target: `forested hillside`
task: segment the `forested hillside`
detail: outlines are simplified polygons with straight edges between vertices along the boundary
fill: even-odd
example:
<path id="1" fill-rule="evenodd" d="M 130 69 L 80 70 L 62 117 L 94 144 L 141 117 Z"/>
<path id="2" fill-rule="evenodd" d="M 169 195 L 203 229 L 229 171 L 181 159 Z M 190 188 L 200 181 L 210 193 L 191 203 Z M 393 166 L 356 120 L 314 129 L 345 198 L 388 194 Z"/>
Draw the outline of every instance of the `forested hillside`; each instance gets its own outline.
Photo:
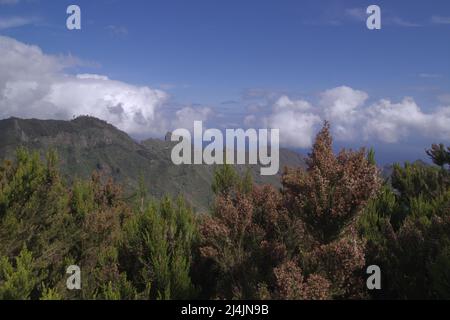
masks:
<path id="1" fill-rule="evenodd" d="M 215 166 L 201 165 L 174 165 L 171 159 L 171 151 L 174 143 L 169 141 L 154 139 L 148 139 L 141 142 L 137 142 L 125 133 L 104 121 L 92 117 L 82 116 L 71 121 L 24 119 L 13 118 L 0 120 L 0 159 L 14 159 L 17 148 L 23 147 L 30 151 L 38 151 L 42 159 L 48 151 L 56 151 L 59 159 L 58 167 L 64 180 L 70 183 L 77 179 L 88 179 L 95 170 L 111 178 L 115 182 L 121 184 L 124 194 L 128 196 L 132 195 L 142 180 L 151 196 L 158 198 L 168 195 L 175 197 L 182 195 L 189 204 L 198 211 L 206 212 L 213 201 L 213 194 L 210 187 L 214 174 Z M 235 168 L 243 175 L 248 169 L 252 171 L 256 183 L 280 186 L 280 176 L 261 176 L 259 166 L 248 166 L 242 165 Z M 304 159 L 301 155 L 286 149 L 280 149 L 280 168 L 287 166 L 304 166 Z"/>
<path id="2" fill-rule="evenodd" d="M 239 172 L 230 166 L 215 167 L 209 187 L 214 196 L 208 212 L 198 213 L 182 198 L 164 197 L 157 199 L 148 192 L 158 180 L 144 175 L 132 194 L 127 194 L 108 172 L 94 173 L 90 178 L 78 177 L 67 179 L 67 173 L 61 173 L 58 153 L 49 151 L 43 161 L 38 153 L 20 147 L 12 159 L 4 161 L 0 167 L 0 299 L 345 299 L 450 299 L 450 150 L 442 145 L 434 145 L 428 152 L 436 166 L 416 164 L 395 165 L 390 179 L 385 181 L 375 163 L 373 151 L 342 151 L 337 155 L 333 153 L 329 126 L 327 123 L 318 135 L 304 168 L 299 166 L 286 169 L 281 178 L 281 188 L 253 183 L 251 171 Z M 79 265 L 82 273 L 82 289 L 70 291 L 66 287 L 66 268 L 71 265 Z M 382 290 L 368 291 L 366 285 L 368 265 L 379 265 L 382 273 Z"/>

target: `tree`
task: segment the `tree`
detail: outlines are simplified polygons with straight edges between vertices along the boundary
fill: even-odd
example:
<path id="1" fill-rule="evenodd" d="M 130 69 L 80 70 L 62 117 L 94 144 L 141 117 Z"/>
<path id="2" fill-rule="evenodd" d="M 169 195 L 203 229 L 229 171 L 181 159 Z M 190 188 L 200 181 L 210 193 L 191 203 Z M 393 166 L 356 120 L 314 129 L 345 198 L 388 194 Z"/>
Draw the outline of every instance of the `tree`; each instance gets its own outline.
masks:
<path id="1" fill-rule="evenodd" d="M 375 154 L 375 152 L 373 148 L 370 148 L 368 152 L 367 157 L 368 162 L 372 165 L 376 165 Z"/>
<path id="2" fill-rule="evenodd" d="M 15 258 L 15 262 L 13 265 L 7 257 L 2 257 L 0 260 L 0 300 L 26 300 L 31 298 L 31 294 L 38 281 L 33 266 L 33 258 L 31 252 L 25 248 L 21 251 L 19 256 Z"/>
<path id="3" fill-rule="evenodd" d="M 420 163 L 407 163 L 403 166 L 395 165 L 390 184 L 387 182 L 379 196 L 370 203 L 360 221 L 360 232 L 367 240 L 367 258 L 368 264 L 377 264 L 383 271 L 383 291 L 370 294 L 375 298 L 430 299 L 450 297 L 450 287 L 447 274 L 449 257 L 450 231 L 450 184 L 448 178 L 448 172 L 442 168 L 443 163 L 439 155 L 443 148 L 434 145 L 428 153 L 441 169 Z"/>
<path id="4" fill-rule="evenodd" d="M 68 255 L 70 248 L 67 244 L 73 239 L 74 229 L 73 221 L 68 209 L 68 194 L 57 170 L 57 155 L 53 152 L 47 153 L 45 162 L 41 161 L 38 153 L 31 154 L 24 149 L 18 149 L 15 161 L 11 162 L 6 161 L 0 169 L 0 243 L 0 255 L 12 259 L 18 256 L 22 248 L 26 247 L 34 255 L 33 266 L 39 281 L 35 282 L 36 288 L 33 288 L 31 298 L 39 299 L 41 290 L 41 282 L 46 282 L 49 286 L 53 286 L 64 277 L 64 257 Z"/>
<path id="5" fill-rule="evenodd" d="M 427 155 L 431 158 L 434 163 L 440 167 L 444 169 L 445 165 L 450 165 L 450 146 L 446 149 L 444 145 L 442 144 L 436 145 L 438 144 L 433 144 L 431 148 L 432 149 L 430 149 L 426 151 Z"/>
<path id="6" fill-rule="evenodd" d="M 37 153 L 31 154 L 23 149 L 19 149 L 15 161 L 5 161 L 0 168 L 0 251 L 1 262 L 0 271 L 0 297 L 23 299 L 134 299 L 138 298 L 157 299 L 188 298 L 195 294 L 190 278 L 191 249 L 197 233 L 196 222 L 193 213 L 181 199 L 174 203 L 168 198 L 148 205 L 145 211 L 142 206 L 146 197 L 140 197 L 138 206 L 126 202 L 122 194 L 122 188 L 106 177 L 94 172 L 90 180 L 77 180 L 67 187 L 60 177 L 56 154 L 48 153 L 44 162 Z M 70 265 L 79 265 L 82 271 L 82 291 L 69 291 L 66 287 L 66 268 Z M 28 251 L 21 251 L 24 246 Z M 15 265 L 9 261 L 16 261 Z"/>
<path id="7" fill-rule="evenodd" d="M 308 167 L 306 171 L 300 169 L 287 171 L 283 177 L 283 193 L 288 211 L 303 222 L 309 241 L 307 249 L 310 252 L 301 258 L 302 264 L 309 267 L 311 273 L 322 270 L 321 275 L 330 281 L 330 292 L 333 297 L 342 298 L 359 296 L 362 291 L 361 279 L 359 275 L 364 267 L 364 242 L 356 234 L 356 222 L 370 199 L 376 196 L 381 182 L 377 167 L 368 161 L 364 149 L 357 152 L 342 150 L 336 157 L 332 152 L 332 140 L 329 123 L 325 123 L 324 127 L 317 137 L 311 153 L 307 161 Z"/>
<path id="8" fill-rule="evenodd" d="M 178 199 L 174 204 L 170 198 L 165 198 L 159 203 L 153 202 L 148 204 L 146 210 L 135 215 L 125 224 L 124 235 L 120 250 L 120 256 L 121 264 L 125 269 L 140 297 L 150 299 L 185 299 L 195 296 L 195 291 L 190 279 L 191 257 L 191 248 L 197 236 L 196 223 L 192 212 L 182 199 Z"/>
<path id="9" fill-rule="evenodd" d="M 234 168 L 229 164 L 224 164 L 215 169 L 212 185 L 212 190 L 216 195 L 221 194 L 226 194 L 232 191 L 236 185 L 239 178 Z"/>
<path id="10" fill-rule="evenodd" d="M 325 124 L 323 130 L 319 133 L 309 158 L 307 171 L 300 168 L 287 170 L 283 176 L 283 188 L 281 193 L 269 186 L 254 186 L 249 194 L 239 190 L 238 184 L 227 184 L 227 192 L 217 194 L 211 217 L 205 217 L 201 225 L 201 257 L 206 260 L 211 272 L 220 276 L 212 297 L 252 299 L 256 298 L 309 299 L 353 297 L 362 292 L 361 286 L 353 290 L 364 265 L 364 245 L 355 232 L 356 221 L 369 200 L 376 195 L 380 182 L 377 168 L 368 162 L 364 149 L 358 152 L 343 151 L 336 157 L 332 151 L 332 140 L 329 130 L 329 125 Z"/>

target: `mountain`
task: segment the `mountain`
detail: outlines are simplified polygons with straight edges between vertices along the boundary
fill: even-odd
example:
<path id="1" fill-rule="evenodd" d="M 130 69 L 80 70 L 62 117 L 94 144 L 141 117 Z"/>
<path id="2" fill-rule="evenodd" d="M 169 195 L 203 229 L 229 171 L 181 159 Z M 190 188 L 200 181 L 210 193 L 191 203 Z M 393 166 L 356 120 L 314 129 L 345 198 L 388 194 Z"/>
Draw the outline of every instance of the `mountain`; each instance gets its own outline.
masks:
<path id="1" fill-rule="evenodd" d="M 169 141 L 154 139 L 150 139 L 140 142 L 134 140 L 124 132 L 102 120 L 90 117 L 80 117 L 70 121 L 25 119 L 11 118 L 0 121 L 0 159 L 12 159 L 18 147 L 23 146 L 31 150 L 38 150 L 43 156 L 48 149 L 57 150 L 61 164 L 61 171 L 69 181 L 78 178 L 87 178 L 96 170 L 112 178 L 117 182 L 123 185 L 125 190 L 131 194 L 137 188 L 139 180 L 142 176 L 150 194 L 155 197 L 160 197 L 166 194 L 175 196 L 181 194 L 197 210 L 206 211 L 212 200 L 211 183 L 214 171 L 214 166 L 202 165 L 185 165 L 177 166 L 172 163 L 170 156 L 174 143 Z M 280 149 L 280 173 L 284 166 L 305 166 L 304 158 L 299 154 L 286 149 Z M 269 183 L 280 187 L 280 176 L 261 176 L 259 172 L 259 166 L 236 166 L 238 171 L 242 172 L 250 167 L 256 183 Z"/>

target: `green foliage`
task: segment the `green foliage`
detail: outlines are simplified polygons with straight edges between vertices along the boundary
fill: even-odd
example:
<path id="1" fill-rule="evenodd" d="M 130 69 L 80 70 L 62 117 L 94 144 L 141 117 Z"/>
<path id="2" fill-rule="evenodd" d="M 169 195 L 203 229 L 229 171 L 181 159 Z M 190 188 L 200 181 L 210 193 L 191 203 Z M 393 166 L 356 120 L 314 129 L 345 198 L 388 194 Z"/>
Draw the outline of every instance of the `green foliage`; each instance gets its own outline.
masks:
<path id="1" fill-rule="evenodd" d="M 15 263 L 11 263 L 7 257 L 2 257 L 0 260 L 0 300 L 26 300 L 31 298 L 31 294 L 36 285 L 37 279 L 33 269 L 33 260 L 32 253 L 26 249 L 23 249 L 20 253 L 18 257 L 15 258 Z"/>
<path id="2" fill-rule="evenodd" d="M 35 259 L 34 266 L 39 277 L 37 283 L 45 282 L 53 286 L 61 278 L 62 262 L 62 257 L 68 254 L 70 247 L 66 245 L 71 242 L 74 229 L 73 221 L 68 208 L 68 193 L 59 176 L 56 168 L 57 156 L 53 153 L 48 153 L 45 165 L 40 159 L 37 153 L 31 154 L 22 148 L 17 151 L 16 162 L 5 162 L 0 171 L 0 243 L 0 254 L 11 259 L 17 256 L 22 248 L 25 247 L 32 252 Z M 34 290 L 32 298 L 39 298 L 39 290 Z"/>
<path id="3" fill-rule="evenodd" d="M 217 167 L 214 172 L 213 181 L 211 186 L 212 190 L 216 196 L 225 195 L 230 195 L 236 191 L 248 194 L 251 192 L 254 184 L 253 181 L 253 177 L 250 169 L 247 169 L 241 177 L 233 166 L 228 164 L 224 164 Z"/>
<path id="4" fill-rule="evenodd" d="M 41 300 L 61 300 L 62 298 L 60 294 L 54 289 L 48 288 L 45 287 L 45 284 L 42 284 L 43 289 L 42 290 L 42 295 L 40 299 Z"/>
<path id="5" fill-rule="evenodd" d="M 363 214 L 359 220 L 359 227 L 365 238 L 372 243 L 379 245 L 387 241 L 383 233 L 390 224 L 390 219 L 395 213 L 398 208 L 395 195 L 391 188 L 385 184 L 376 199 L 372 199 L 368 204 Z"/>
<path id="6" fill-rule="evenodd" d="M 195 293 L 190 279 L 191 265 L 191 251 L 196 235 L 196 222 L 192 211 L 181 199 L 174 202 L 168 198 L 150 203 L 145 211 L 140 209 L 147 197 L 141 186 L 139 206 L 125 202 L 120 187 L 96 173 L 88 180 L 77 180 L 70 186 L 64 185 L 57 168 L 58 162 L 55 152 L 48 153 L 43 162 L 37 153 L 31 154 L 23 149 L 18 149 L 15 162 L 5 161 L 0 167 L 0 258 L 0 299 L 38 299 L 47 300 L 70 299 L 180 299 L 190 297 Z M 70 291 L 66 289 L 66 268 L 73 264 L 81 266 L 82 291 Z"/>
<path id="7" fill-rule="evenodd" d="M 246 170 L 240 182 L 240 186 L 239 186 L 242 193 L 247 194 L 251 193 L 254 185 L 253 178 L 251 171 L 249 169 L 247 170 Z"/>
<path id="8" fill-rule="evenodd" d="M 405 163 L 404 168 L 398 164 L 394 165 L 394 170 L 392 176 L 392 187 L 399 192 L 406 205 L 409 200 L 416 197 L 423 196 L 425 200 L 429 200 L 444 192 L 449 186 L 446 182 L 446 177 L 448 173 L 439 169 L 439 168 L 428 166 L 422 163 L 413 163 L 415 164 Z"/>
<path id="9" fill-rule="evenodd" d="M 376 165 L 375 154 L 375 152 L 373 148 L 370 148 L 367 155 L 367 159 L 369 163 L 369 164 L 374 165 Z"/>
<path id="10" fill-rule="evenodd" d="M 434 163 L 442 168 L 443 168 L 447 165 L 450 165 L 450 146 L 446 149 L 444 145 L 442 144 L 436 145 L 438 144 L 433 144 L 431 149 L 427 150 L 427 153 Z"/>
<path id="11" fill-rule="evenodd" d="M 380 293 L 371 293 L 377 298 L 428 299 L 438 298 L 443 299 L 449 299 L 450 291 L 448 274 L 449 266 L 450 224 L 450 194 L 449 171 L 444 169 L 445 157 L 441 154 L 445 151 L 443 147 L 433 146 L 432 150 L 428 152 L 432 159 L 440 168 L 419 163 L 407 163 L 403 166 L 395 165 L 391 180 L 391 185 L 386 184 L 377 198 L 369 203 L 359 223 L 361 233 L 367 241 L 367 263 L 379 265 L 383 271 L 384 290 Z"/>
<path id="12" fill-rule="evenodd" d="M 55 152 L 48 152 L 45 157 L 18 148 L 14 161 L 5 161 L 0 166 L 0 299 L 34 299 L 49 300 L 72 299 L 184 299 L 197 298 L 300 299 L 359 298 L 363 297 L 405 299 L 450 299 L 450 176 L 448 150 L 442 145 L 435 145 L 427 152 L 437 167 L 420 163 L 395 165 L 390 179 L 379 189 L 380 179 L 375 164 L 374 150 L 333 154 L 331 146 L 332 141 L 327 124 L 318 137 L 308 161 L 308 169 L 287 170 L 283 176 L 281 191 L 269 186 L 256 186 L 249 170 L 241 176 L 231 165 L 218 166 L 211 186 L 216 195 L 211 215 L 196 216 L 184 200 L 165 197 L 158 200 L 148 198 L 148 185 L 142 175 L 134 197 L 125 197 L 120 187 L 110 178 L 95 172 L 89 180 L 77 179 L 67 184 L 58 170 L 59 162 Z M 362 292 L 364 266 L 378 264 L 382 269 L 383 288 L 381 292 Z M 73 264 L 81 266 L 82 290 L 69 291 L 66 287 L 66 268 Z"/>
<path id="13" fill-rule="evenodd" d="M 106 286 L 102 284 L 98 294 L 94 295 L 96 299 L 107 300 L 137 300 L 138 296 L 136 289 L 130 281 L 128 281 L 125 274 L 121 274 L 118 280 L 113 282 L 114 281 L 109 281 Z"/>
<path id="14" fill-rule="evenodd" d="M 212 188 L 213 192 L 217 195 L 222 194 L 226 194 L 232 191 L 234 187 L 238 182 L 239 178 L 237 173 L 232 166 L 228 164 L 225 164 L 220 166 L 215 170 L 212 184 Z"/>
<path id="15" fill-rule="evenodd" d="M 194 289 L 190 279 L 191 249 L 196 237 L 196 223 L 191 209 L 179 198 L 175 203 L 168 198 L 164 198 L 160 203 L 149 203 L 146 210 L 133 216 L 125 227 L 125 232 L 121 252 L 121 259 L 127 267 L 129 277 L 137 289 L 141 297 L 153 299 L 185 299 L 193 296 Z"/>
<path id="16" fill-rule="evenodd" d="M 450 266 L 450 247 L 445 247 L 436 258 L 436 260 L 429 266 L 429 270 L 431 277 L 431 282 L 432 290 L 435 296 L 443 299 L 450 300 L 450 272 L 449 274 Z"/>

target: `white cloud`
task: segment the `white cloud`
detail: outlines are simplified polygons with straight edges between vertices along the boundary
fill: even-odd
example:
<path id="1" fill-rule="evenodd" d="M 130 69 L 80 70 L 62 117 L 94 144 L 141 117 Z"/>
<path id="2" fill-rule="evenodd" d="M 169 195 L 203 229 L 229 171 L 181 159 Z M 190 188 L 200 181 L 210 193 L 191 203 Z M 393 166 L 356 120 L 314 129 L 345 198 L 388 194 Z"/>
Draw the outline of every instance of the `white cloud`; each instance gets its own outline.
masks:
<path id="1" fill-rule="evenodd" d="M 323 113 L 323 117 L 327 120 L 333 123 L 336 138 L 342 140 L 350 140 L 354 138 L 357 133 L 356 127 L 360 120 L 361 114 L 361 108 L 368 98 L 367 93 L 350 88 L 346 86 L 343 86 L 328 90 L 322 93 L 319 103 Z"/>
<path id="2" fill-rule="evenodd" d="M 292 147 L 307 148 L 311 146 L 315 135 L 325 119 L 331 122 L 334 138 L 338 141 L 346 142 L 379 141 L 387 143 L 397 143 L 411 138 L 426 137 L 443 141 L 450 141 L 450 107 L 441 107 L 433 112 L 425 113 L 412 98 L 405 98 L 396 104 L 387 99 L 383 99 L 367 106 L 368 93 L 343 86 L 321 92 L 317 107 L 304 100 L 291 100 L 288 96 L 283 96 L 274 103 L 268 116 L 259 118 L 259 122 L 268 127 L 280 129 L 281 144 L 285 146 Z M 249 124 L 257 121 L 253 115 L 248 115 L 246 120 Z"/>
<path id="3" fill-rule="evenodd" d="M 366 92 L 355 90 L 346 86 L 342 86 L 340 87 L 334 88 L 321 93 L 321 97 L 320 104 L 324 109 L 327 116 L 331 118 L 346 119 L 353 116 L 357 111 L 357 109 L 363 105 L 368 98 L 368 96 Z"/>
<path id="4" fill-rule="evenodd" d="M 194 121 L 205 121 L 211 116 L 213 112 L 211 108 L 205 107 L 194 108 L 192 107 L 185 107 L 175 112 L 175 118 L 171 124 L 171 129 L 175 129 L 182 128 L 190 130 L 193 130 Z"/>
<path id="5" fill-rule="evenodd" d="M 280 140 L 283 145 L 289 147 L 295 147 L 306 148 L 312 145 L 314 135 L 318 126 L 321 122 L 320 117 L 311 113 L 306 113 L 296 112 L 293 110 L 284 110 L 284 111 L 272 114 L 267 120 L 267 124 L 271 128 L 280 130 Z"/>
<path id="6" fill-rule="evenodd" d="M 95 74 L 79 74 L 75 76 L 79 79 L 82 79 L 87 80 L 85 79 L 98 80 L 108 80 L 110 79 L 106 76 Z"/>
<path id="7" fill-rule="evenodd" d="M 426 130 L 433 125 L 433 115 L 424 114 L 412 98 L 405 98 L 399 103 L 393 103 L 388 100 L 382 100 L 369 107 L 366 111 L 366 119 L 365 126 L 362 128 L 367 140 L 371 137 L 376 137 L 380 140 L 385 142 L 392 143 L 398 142 L 404 138 L 407 138 L 413 130 Z"/>
<path id="8" fill-rule="evenodd" d="M 54 119 L 70 119 L 74 116 L 83 115 L 91 115 L 105 120 L 125 131 L 136 136 L 163 135 L 166 131 L 181 128 L 191 129 L 195 120 L 208 121 L 214 114 L 212 109 L 200 106 L 176 107 L 168 105 L 169 97 L 167 93 L 145 86 L 136 86 L 124 82 L 112 80 L 106 76 L 97 74 L 87 74 L 71 75 L 64 70 L 80 62 L 77 58 L 47 55 L 38 47 L 22 43 L 7 37 L 0 36 L 0 119 L 12 116 L 27 118 Z M 267 98 L 271 103 L 269 113 L 263 113 L 264 105 L 253 105 L 248 114 L 237 121 L 249 127 L 262 127 L 280 129 L 281 142 L 284 146 L 305 148 L 310 147 L 316 134 L 325 119 L 331 122 L 335 138 L 339 141 L 352 141 L 375 140 L 390 143 L 400 142 L 413 137 L 428 137 L 446 142 L 450 141 L 450 105 L 446 96 L 441 97 L 442 107 L 431 112 L 424 112 L 412 98 L 405 98 L 399 102 L 383 99 L 368 105 L 368 93 L 344 86 L 322 91 L 316 104 L 302 99 L 296 100 L 282 94 L 278 99 Z M 227 123 L 229 114 L 224 115 L 228 118 L 220 119 L 221 123 Z"/>
<path id="9" fill-rule="evenodd" d="M 40 48 L 22 43 L 7 37 L 0 36 L 0 109 L 0 119 L 12 116 L 27 118 L 52 119 L 70 119 L 74 116 L 83 115 L 90 115 L 107 121 L 130 134 L 143 136 L 164 134 L 167 130 L 176 125 L 185 125 L 194 120 L 205 120 L 211 112 L 205 109 L 186 108 L 178 111 L 175 118 L 168 112 L 164 112 L 164 107 L 170 97 L 165 92 L 145 86 L 137 86 L 118 81 L 110 80 L 107 76 L 94 74 L 70 75 L 63 70 L 74 63 L 73 58 L 59 57 L 44 54 Z"/>
<path id="10" fill-rule="evenodd" d="M 310 109 L 312 105 L 308 102 L 303 100 L 298 100 L 294 101 L 289 98 L 288 96 L 284 95 L 283 94 L 276 102 L 274 106 L 275 110 L 279 110 L 279 111 L 283 110 L 288 109 L 295 111 L 306 111 Z"/>
<path id="11" fill-rule="evenodd" d="M 311 146 L 315 132 L 321 121 L 320 117 L 308 111 L 312 108 L 309 102 L 302 100 L 293 101 L 286 96 L 282 96 L 273 106 L 272 114 L 265 118 L 263 121 L 266 127 L 280 130 L 280 140 L 283 145 L 289 147 L 295 147 L 306 148 Z"/>
<path id="12" fill-rule="evenodd" d="M 412 98 L 405 98 L 399 103 L 393 103 L 388 100 L 382 100 L 370 107 L 367 113 L 367 121 L 364 130 L 367 139 L 374 136 L 382 141 L 390 143 L 398 142 L 413 135 L 429 137 L 450 141 L 450 128 L 448 124 L 450 123 L 450 107 L 444 107 L 437 110 L 433 113 L 424 113 Z"/>

